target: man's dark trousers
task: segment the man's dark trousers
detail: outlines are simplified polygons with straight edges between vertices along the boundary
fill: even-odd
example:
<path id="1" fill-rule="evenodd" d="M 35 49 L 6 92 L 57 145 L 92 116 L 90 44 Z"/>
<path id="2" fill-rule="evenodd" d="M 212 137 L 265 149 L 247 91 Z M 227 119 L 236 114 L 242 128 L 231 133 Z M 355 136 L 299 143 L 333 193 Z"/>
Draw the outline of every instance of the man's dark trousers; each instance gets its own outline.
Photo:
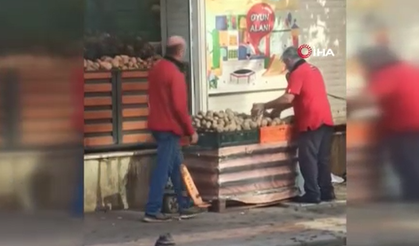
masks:
<path id="1" fill-rule="evenodd" d="M 331 149 L 333 133 L 333 129 L 331 126 L 323 125 L 315 130 L 311 130 L 300 132 L 298 139 L 298 157 L 301 174 L 304 179 L 305 196 L 310 199 L 317 200 L 321 199 L 321 194 L 329 194 L 334 191 L 331 180 L 330 161 Z"/>
<path id="2" fill-rule="evenodd" d="M 389 137 L 385 142 L 389 151 L 393 166 L 400 179 L 401 184 L 402 196 L 403 200 L 409 202 L 419 202 L 419 136 L 419 132 L 407 132 L 403 133 L 395 134 Z"/>
<path id="3" fill-rule="evenodd" d="M 148 200 L 145 213 L 149 215 L 155 215 L 161 212 L 161 211 L 165 189 L 169 176 L 170 177 L 179 203 L 179 209 L 185 206 L 184 198 L 182 194 L 183 187 L 183 183 L 180 168 L 183 160 L 181 150 L 180 141 L 180 137 L 170 132 L 161 132 L 153 131 L 152 134 L 157 143 L 157 161 L 151 177 L 150 187 L 149 188 Z"/>

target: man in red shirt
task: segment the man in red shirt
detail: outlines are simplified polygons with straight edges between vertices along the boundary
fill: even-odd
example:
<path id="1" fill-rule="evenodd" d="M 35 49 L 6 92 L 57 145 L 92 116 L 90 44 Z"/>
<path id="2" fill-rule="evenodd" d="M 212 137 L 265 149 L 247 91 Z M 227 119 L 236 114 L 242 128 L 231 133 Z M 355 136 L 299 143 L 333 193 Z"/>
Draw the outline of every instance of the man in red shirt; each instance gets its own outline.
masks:
<path id="1" fill-rule="evenodd" d="M 296 47 L 289 47 L 284 52 L 281 58 L 285 64 L 289 73 L 287 74 L 288 86 L 285 93 L 275 100 L 265 103 L 258 103 L 253 105 L 252 112 L 253 116 L 265 110 L 273 109 L 277 112 L 293 107 L 295 118 L 295 127 L 298 132 L 298 157 L 301 174 L 304 179 L 304 187 L 305 193 L 303 196 L 297 197 L 296 201 L 304 203 L 318 203 L 321 201 L 329 201 L 335 198 L 333 187 L 331 181 L 330 163 L 331 146 L 333 131 L 333 121 L 324 81 L 321 73 L 318 68 L 308 63 L 298 55 Z"/>
<path id="2" fill-rule="evenodd" d="M 170 220 L 171 218 L 161 213 L 164 191 L 169 176 L 170 177 L 179 205 L 181 218 L 189 218 L 196 214 L 196 210 L 184 209 L 185 204 L 183 194 L 183 183 L 180 168 L 182 161 L 182 154 L 180 150 L 180 138 L 183 136 L 190 136 L 192 144 L 197 142 L 198 136 L 193 127 L 191 119 L 189 115 L 187 90 L 185 76 L 183 72 L 184 68 L 183 58 L 186 46 L 184 39 L 177 36 L 169 38 L 166 49 L 166 56 L 153 67 L 149 72 L 148 83 L 149 81 L 148 95 L 149 107 L 148 126 L 157 144 L 157 162 L 152 174 L 144 220 L 146 222 L 157 222 Z"/>
<path id="3" fill-rule="evenodd" d="M 359 53 L 358 58 L 365 72 L 365 77 L 367 82 L 366 89 L 355 97 L 347 100 L 347 109 L 349 116 L 354 110 L 375 106 L 380 110 L 379 130 L 382 138 L 380 142 L 389 153 L 394 169 L 400 177 L 403 198 L 407 201 L 419 202 L 419 193 L 418 189 L 419 185 L 419 69 L 413 65 L 406 62 L 401 61 L 397 55 L 386 46 L 374 46 L 363 50 Z"/>

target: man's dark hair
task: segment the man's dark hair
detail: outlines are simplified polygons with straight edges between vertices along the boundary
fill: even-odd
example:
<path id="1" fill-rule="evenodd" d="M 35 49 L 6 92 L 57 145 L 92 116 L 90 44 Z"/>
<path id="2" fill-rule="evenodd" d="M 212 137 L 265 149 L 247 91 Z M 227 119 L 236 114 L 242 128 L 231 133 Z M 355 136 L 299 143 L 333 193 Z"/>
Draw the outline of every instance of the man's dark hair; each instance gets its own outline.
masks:
<path id="1" fill-rule="evenodd" d="M 292 46 L 290 46 L 285 49 L 281 56 L 281 59 L 289 59 L 296 60 L 303 59 L 299 56 L 298 52 L 298 49 L 296 47 Z"/>
<path id="2" fill-rule="evenodd" d="M 182 48 L 182 45 L 180 44 L 176 44 L 178 45 L 174 45 L 166 46 L 166 48 L 165 55 L 171 57 L 171 56 L 175 56 L 178 55 Z"/>
<path id="3" fill-rule="evenodd" d="M 389 65 L 391 65 L 399 61 L 399 58 L 395 52 L 388 47 L 381 45 L 369 47 L 362 49 L 358 52 L 357 56 L 361 65 L 369 72 L 373 72 Z"/>

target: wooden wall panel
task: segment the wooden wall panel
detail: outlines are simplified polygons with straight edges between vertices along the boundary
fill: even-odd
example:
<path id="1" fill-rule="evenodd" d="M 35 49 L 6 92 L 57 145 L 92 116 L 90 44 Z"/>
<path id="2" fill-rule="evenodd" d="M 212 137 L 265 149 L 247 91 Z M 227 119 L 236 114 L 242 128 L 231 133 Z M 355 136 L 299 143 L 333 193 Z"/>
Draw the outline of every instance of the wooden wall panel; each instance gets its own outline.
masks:
<path id="1" fill-rule="evenodd" d="M 147 128 L 148 104 L 148 95 L 147 97 L 148 83 L 147 78 L 148 74 L 147 72 L 131 71 L 121 72 L 121 86 L 120 84 L 122 98 L 121 101 L 121 139 L 122 144 L 135 144 L 148 143 L 152 142 L 152 138 Z"/>
<path id="2" fill-rule="evenodd" d="M 116 114 L 116 86 L 115 76 L 110 72 L 96 72 L 92 73 L 85 73 L 84 96 L 84 144 L 86 148 L 108 147 L 117 143 L 116 135 L 116 131 L 115 131 L 117 123 Z"/>

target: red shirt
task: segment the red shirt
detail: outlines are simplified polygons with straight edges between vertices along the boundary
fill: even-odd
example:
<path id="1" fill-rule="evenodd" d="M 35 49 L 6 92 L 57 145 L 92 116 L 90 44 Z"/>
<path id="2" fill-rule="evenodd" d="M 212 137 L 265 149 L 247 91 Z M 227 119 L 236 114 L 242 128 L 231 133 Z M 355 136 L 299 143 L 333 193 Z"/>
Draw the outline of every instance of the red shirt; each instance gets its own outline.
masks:
<path id="1" fill-rule="evenodd" d="M 389 66 L 378 71 L 371 76 L 371 80 L 366 89 L 373 94 L 377 98 L 379 106 L 381 110 L 382 117 L 381 122 L 383 129 L 387 132 L 406 132 L 419 131 L 419 69 L 405 62 L 399 62 Z"/>
<path id="2" fill-rule="evenodd" d="M 293 102 L 294 113 L 296 124 L 296 130 L 300 131 L 314 130 L 318 128 L 323 124 L 333 126 L 333 119 L 327 95 L 324 81 L 321 73 L 318 68 L 304 61 L 299 61 L 296 66 L 290 73 L 288 82 L 287 93 L 295 95 Z"/>
<path id="3" fill-rule="evenodd" d="M 149 82 L 148 97 L 149 105 L 148 128 L 155 131 L 168 131 L 180 136 L 186 135 L 190 136 L 193 135 L 194 131 L 188 109 L 187 87 L 186 86 L 185 75 L 180 70 L 175 61 L 171 61 L 166 59 L 162 59 L 149 71 L 148 82 Z"/>

